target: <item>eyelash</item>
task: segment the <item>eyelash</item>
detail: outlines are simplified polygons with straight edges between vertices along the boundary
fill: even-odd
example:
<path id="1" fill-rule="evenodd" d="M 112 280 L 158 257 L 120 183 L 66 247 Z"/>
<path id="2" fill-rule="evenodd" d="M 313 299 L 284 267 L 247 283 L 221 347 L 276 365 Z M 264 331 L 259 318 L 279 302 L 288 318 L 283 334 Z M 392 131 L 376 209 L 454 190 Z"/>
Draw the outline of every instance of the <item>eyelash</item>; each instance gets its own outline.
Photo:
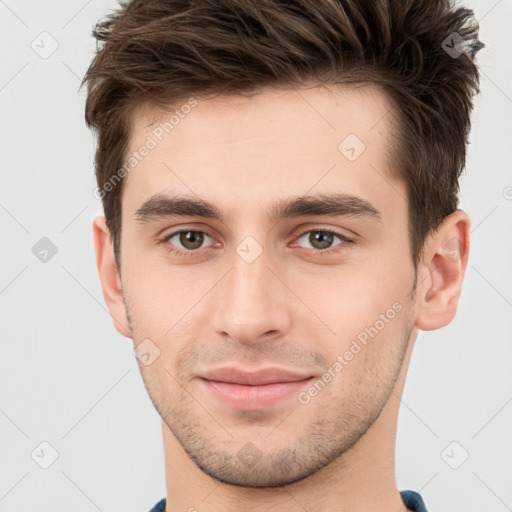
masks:
<path id="1" fill-rule="evenodd" d="M 330 235 L 333 235 L 341 239 L 341 243 L 331 248 L 321 250 L 319 249 L 309 249 L 312 253 L 312 257 L 320 257 L 324 255 L 324 253 L 336 254 L 347 249 L 347 246 L 356 242 L 354 240 L 349 238 L 345 235 L 336 231 L 324 229 L 308 229 L 295 237 L 296 242 L 306 234 L 314 232 L 319 232 Z M 159 243 L 163 245 L 166 251 L 176 256 L 183 257 L 193 257 L 200 249 L 192 250 L 179 250 L 173 248 L 169 243 L 170 239 L 179 234 L 188 232 L 201 233 L 210 236 L 205 232 L 200 230 L 186 229 L 182 229 L 165 236 Z"/>

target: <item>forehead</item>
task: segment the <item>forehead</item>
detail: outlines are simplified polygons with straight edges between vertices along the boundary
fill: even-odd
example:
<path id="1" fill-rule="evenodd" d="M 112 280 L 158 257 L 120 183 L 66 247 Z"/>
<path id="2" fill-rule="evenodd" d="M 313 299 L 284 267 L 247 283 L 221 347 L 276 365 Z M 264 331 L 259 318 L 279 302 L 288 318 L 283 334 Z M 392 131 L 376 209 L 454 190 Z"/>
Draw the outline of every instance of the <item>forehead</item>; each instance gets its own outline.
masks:
<path id="1" fill-rule="evenodd" d="M 248 97 L 231 95 L 204 100 L 189 99 L 173 105 L 166 112 L 145 105 L 134 112 L 132 133 L 127 158 L 148 147 L 127 175 L 123 195 L 123 203 L 133 210 L 155 193 L 184 193 L 221 202 L 245 201 L 245 209 L 255 208 L 271 196 L 277 199 L 293 195 L 305 195 L 311 190 L 317 193 L 331 192 L 334 188 L 339 192 L 361 196 L 384 195 L 385 181 L 390 181 L 392 135 L 390 129 L 391 106 L 385 94 L 374 86 L 348 87 L 323 86 L 309 89 L 269 90 Z"/>
<path id="2" fill-rule="evenodd" d="M 308 88 L 282 89 L 268 89 L 246 95 L 221 95 L 208 99 L 198 99 L 192 96 L 176 101 L 166 110 L 144 103 L 134 110 L 131 117 L 133 130 L 129 149 L 134 150 L 142 144 L 145 136 L 153 134 L 158 143 L 181 146 L 201 140 L 205 151 L 208 144 L 239 144 L 251 138 L 279 139 L 280 144 L 289 139 L 307 134 L 312 144 L 317 147 L 322 139 L 328 146 L 350 128 L 359 131 L 359 135 L 372 142 L 389 132 L 389 115 L 392 109 L 388 96 L 377 86 L 370 84 L 363 84 L 355 86 L 327 85 Z"/>

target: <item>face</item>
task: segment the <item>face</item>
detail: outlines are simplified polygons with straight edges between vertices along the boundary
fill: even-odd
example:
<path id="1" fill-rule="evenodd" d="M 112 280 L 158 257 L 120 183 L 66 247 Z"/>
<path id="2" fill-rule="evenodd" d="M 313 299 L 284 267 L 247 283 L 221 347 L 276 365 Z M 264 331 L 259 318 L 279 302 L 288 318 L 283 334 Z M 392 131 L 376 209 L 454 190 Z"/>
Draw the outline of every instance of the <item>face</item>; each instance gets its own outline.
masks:
<path id="1" fill-rule="evenodd" d="M 413 268 L 408 239 L 406 191 L 403 183 L 392 177 L 391 134 L 386 97 L 375 88 L 320 88 L 293 91 L 268 91 L 250 97 L 226 96 L 198 102 L 160 142 L 153 130 L 170 117 L 169 112 L 158 119 L 151 110 L 140 110 L 135 118 L 129 154 L 145 145 L 149 135 L 158 142 L 127 176 L 122 200 L 121 268 L 123 294 L 135 346 L 147 355 L 138 362 L 147 390 L 160 416 L 193 461 L 205 472 L 223 482 L 245 486 L 279 486 L 305 478 L 341 456 L 358 441 L 379 416 L 397 379 L 414 323 Z"/>

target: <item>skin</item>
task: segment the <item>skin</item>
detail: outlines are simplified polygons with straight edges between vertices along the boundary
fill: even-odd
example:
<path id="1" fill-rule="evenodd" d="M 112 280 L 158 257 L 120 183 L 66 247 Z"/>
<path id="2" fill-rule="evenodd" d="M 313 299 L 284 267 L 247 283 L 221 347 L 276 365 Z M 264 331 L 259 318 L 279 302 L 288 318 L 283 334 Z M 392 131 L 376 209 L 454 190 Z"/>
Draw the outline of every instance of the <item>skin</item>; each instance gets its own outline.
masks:
<path id="1" fill-rule="evenodd" d="M 93 225 L 97 265 L 104 296 L 118 331 L 138 345 L 148 337 L 161 353 L 148 367 L 138 362 L 148 393 L 161 417 L 166 467 L 167 511 L 342 511 L 405 510 L 396 485 L 394 464 L 397 418 L 409 360 L 418 331 L 445 327 L 454 317 L 468 258 L 470 221 L 459 209 L 427 238 L 417 272 L 417 287 L 413 289 L 415 273 L 409 248 L 405 184 L 391 176 L 393 139 L 387 97 L 375 87 L 349 88 L 321 87 L 296 90 L 267 90 L 251 97 L 223 96 L 204 100 L 125 177 L 122 204 L 121 272 L 117 270 L 108 229 L 102 216 Z M 237 410 L 220 402 L 201 386 L 198 376 L 203 370 L 231 363 L 250 370 L 274 365 L 321 378 L 362 331 L 398 302 L 402 309 L 305 405 L 295 396 L 263 410 Z M 274 202 L 299 196 L 336 192 L 354 195 L 371 203 L 380 213 L 380 220 L 364 215 L 312 215 L 269 222 L 267 211 Z M 144 224 L 136 220 L 136 211 L 155 193 L 186 195 L 213 203 L 228 217 L 225 222 L 195 216 L 156 218 Z M 170 116 L 143 106 L 136 112 L 129 153 L 140 147 L 157 124 Z M 366 150 L 352 163 L 337 149 L 341 141 L 351 132 L 364 142 Z M 356 240 L 350 245 L 335 236 L 322 255 L 315 256 L 321 247 L 311 233 L 322 229 L 334 231 Z M 248 235 L 261 245 L 262 254 L 249 264 L 235 250 Z M 179 229 L 205 232 L 204 242 L 196 250 L 181 237 L 156 243 Z M 191 257 L 172 254 L 165 247 L 191 253 Z M 249 449 L 252 462 L 239 456 Z"/>

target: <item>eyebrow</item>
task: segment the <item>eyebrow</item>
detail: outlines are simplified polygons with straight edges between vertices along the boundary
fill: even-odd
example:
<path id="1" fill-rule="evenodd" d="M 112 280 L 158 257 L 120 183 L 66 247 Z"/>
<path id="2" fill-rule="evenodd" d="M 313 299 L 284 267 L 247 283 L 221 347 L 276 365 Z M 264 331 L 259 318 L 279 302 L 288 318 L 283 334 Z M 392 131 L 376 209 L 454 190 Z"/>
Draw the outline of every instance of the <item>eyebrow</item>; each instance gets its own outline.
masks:
<path id="1" fill-rule="evenodd" d="M 267 212 L 268 221 L 275 222 L 284 219 L 305 216 L 359 216 L 370 217 L 381 222 L 381 214 L 371 203 L 366 200 L 356 196 L 344 194 L 319 194 L 321 195 L 293 197 L 279 200 L 271 206 Z M 136 220 L 141 223 L 147 223 L 155 220 L 183 216 L 191 216 L 212 219 L 225 223 L 232 217 L 226 215 L 216 206 L 208 202 L 194 197 L 178 196 L 169 196 L 162 194 L 155 194 L 142 205 L 135 213 Z"/>

